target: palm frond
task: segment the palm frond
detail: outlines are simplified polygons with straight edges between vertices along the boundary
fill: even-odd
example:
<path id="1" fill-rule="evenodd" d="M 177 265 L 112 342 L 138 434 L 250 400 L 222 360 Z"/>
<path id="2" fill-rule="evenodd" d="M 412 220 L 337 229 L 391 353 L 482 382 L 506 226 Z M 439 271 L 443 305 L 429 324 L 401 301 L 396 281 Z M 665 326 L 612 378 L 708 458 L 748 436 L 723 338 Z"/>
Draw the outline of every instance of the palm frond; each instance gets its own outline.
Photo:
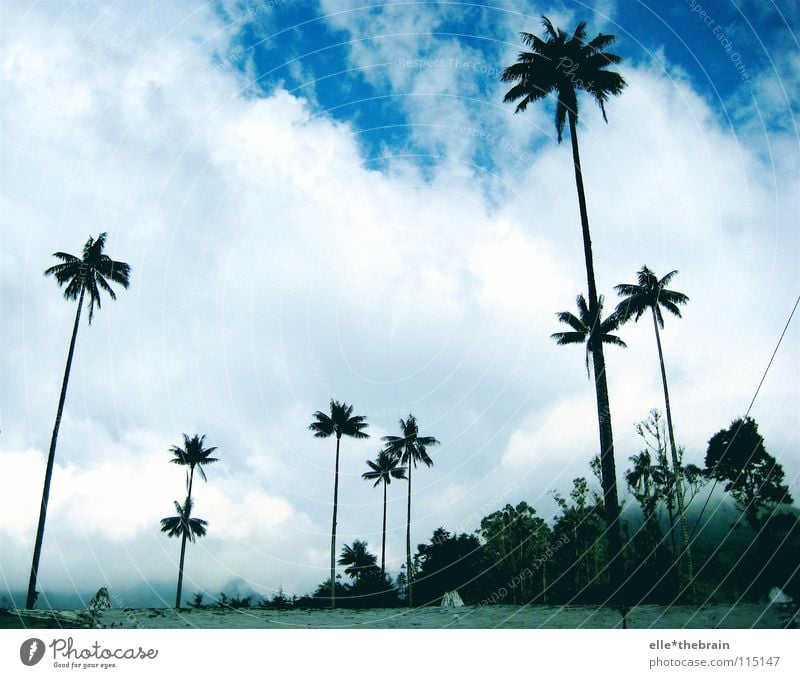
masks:
<path id="1" fill-rule="evenodd" d="M 615 335 L 607 334 L 603 336 L 603 342 L 606 343 L 618 346 L 623 348 L 627 348 L 627 344 L 621 339 Z"/>
<path id="2" fill-rule="evenodd" d="M 583 344 L 586 340 L 586 334 L 582 332 L 558 332 L 550 335 L 552 339 L 554 339 L 558 345 Z"/>

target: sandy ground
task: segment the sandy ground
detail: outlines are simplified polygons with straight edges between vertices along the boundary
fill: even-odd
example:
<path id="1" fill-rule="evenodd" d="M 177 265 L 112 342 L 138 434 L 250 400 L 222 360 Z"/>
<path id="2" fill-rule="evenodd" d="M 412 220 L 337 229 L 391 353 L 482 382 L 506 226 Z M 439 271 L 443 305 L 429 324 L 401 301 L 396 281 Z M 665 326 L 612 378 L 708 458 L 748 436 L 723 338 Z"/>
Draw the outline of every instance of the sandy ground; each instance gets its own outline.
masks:
<path id="1" fill-rule="evenodd" d="M 498 605 L 449 609 L 437 608 L 346 610 L 293 610 L 283 611 L 252 609 L 243 610 L 193 609 L 176 611 L 171 609 L 112 609 L 104 611 L 97 621 L 96 628 L 322 628 L 568 628 L 621 628 L 621 615 L 613 609 L 591 606 L 534 606 L 526 607 Z M 687 606 L 641 606 L 633 609 L 628 616 L 628 628 L 786 628 L 793 613 L 783 606 L 743 605 L 711 605 L 700 608 Z M 84 626 L 76 612 L 25 612 L 20 616 L 11 611 L 0 623 L 3 627 Z"/>

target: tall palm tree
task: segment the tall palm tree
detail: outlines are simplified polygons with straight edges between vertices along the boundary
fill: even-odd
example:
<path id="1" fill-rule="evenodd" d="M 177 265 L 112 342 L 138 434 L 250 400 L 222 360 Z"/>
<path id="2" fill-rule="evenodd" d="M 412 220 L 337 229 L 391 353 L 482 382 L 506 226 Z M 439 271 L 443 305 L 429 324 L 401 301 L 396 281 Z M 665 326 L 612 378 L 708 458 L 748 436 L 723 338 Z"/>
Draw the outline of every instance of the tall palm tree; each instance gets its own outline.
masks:
<path id="1" fill-rule="evenodd" d="M 130 266 L 126 263 L 114 261 L 103 252 L 107 236 L 105 232 L 94 238 L 90 237 L 84 246 L 81 257 L 62 252 L 56 252 L 52 255 L 61 261 L 44 272 L 45 276 L 54 276 L 60 287 L 66 285 L 63 296 L 70 301 L 78 300 L 78 304 L 66 364 L 55 421 L 52 433 L 48 457 L 26 602 L 26 608 L 34 608 L 37 596 L 38 571 L 43 541 L 47 510 L 58 434 L 61 422 L 82 308 L 85 296 L 89 296 L 89 323 L 91 324 L 95 304 L 101 308 L 100 290 L 106 291 L 113 300 L 117 298 L 108 281 L 128 288 L 130 278 Z"/>
<path id="2" fill-rule="evenodd" d="M 596 357 L 602 344 L 610 344 L 626 348 L 626 343 L 613 333 L 617 328 L 620 320 L 613 314 L 602 320 L 603 296 L 598 297 L 595 313 L 591 311 L 583 295 L 578 295 L 576 299 L 578 310 L 578 316 L 566 311 L 555 314 L 559 321 L 569 326 L 571 331 L 559 332 L 551 335 L 558 345 L 579 344 L 586 344 L 586 360 L 587 376 L 590 376 L 589 367 L 589 355 L 594 356 L 595 384 L 599 381 L 597 376 L 598 364 Z M 610 550 L 610 572 L 613 589 L 618 595 L 625 579 L 622 569 L 621 538 L 618 522 L 619 516 L 618 504 L 610 508 L 605 502 L 612 500 L 616 502 L 616 482 L 615 479 L 611 499 L 606 491 L 606 477 L 601 453 L 600 464 L 600 474 L 604 487 L 604 503 L 605 515 L 608 526 L 608 534 Z M 604 415 L 609 419 L 606 381 L 604 372 L 600 375 L 604 388 L 595 390 L 598 396 L 599 415 L 602 422 Z M 606 396 L 600 399 L 601 392 Z"/>
<path id="3" fill-rule="evenodd" d="M 382 449 L 374 462 L 367 459 L 367 464 L 371 470 L 362 474 L 362 478 L 366 480 L 374 480 L 373 488 L 383 483 L 383 511 L 382 534 L 381 563 L 381 577 L 385 578 L 385 551 L 387 507 L 387 487 L 392 478 L 399 479 L 406 479 L 405 469 L 399 466 L 401 460 L 395 455 Z"/>
<path id="4" fill-rule="evenodd" d="M 600 318 L 593 263 L 590 232 L 577 135 L 578 111 L 578 91 L 583 90 L 597 102 L 606 121 L 605 103 L 610 96 L 620 94 L 626 85 L 622 76 L 605 68 L 623 61 L 618 55 L 609 53 L 604 50 L 616 41 L 616 36 L 601 34 L 586 42 L 586 22 L 580 22 L 571 37 L 561 29 L 556 29 L 547 17 L 542 17 L 546 40 L 524 31 L 520 37 L 529 51 L 520 53 L 518 61 L 504 70 L 501 80 L 515 83 L 505 95 L 504 102 L 518 102 L 515 112 L 524 112 L 528 105 L 553 94 L 557 96 L 555 122 L 559 144 L 567 120 L 569 126 L 582 232 L 591 317 Z M 602 341 L 596 341 L 591 352 L 594 366 L 604 499 L 610 539 L 612 580 L 619 587 L 623 581 L 623 567 L 621 555 L 621 537 L 612 427 Z"/>
<path id="5" fill-rule="evenodd" d="M 210 455 L 217 449 L 216 447 L 204 448 L 205 435 L 201 436 L 197 434 L 190 438 L 187 434 L 183 434 L 183 447 L 173 446 L 168 450 L 174 455 L 170 462 L 171 463 L 187 467 L 187 501 L 192 502 L 193 478 L 196 467 L 204 481 L 208 481 L 203 466 L 220 461 Z M 185 532 L 182 537 L 182 553 L 184 552 L 187 535 Z M 179 607 L 180 595 L 178 595 L 178 601 L 175 607 Z"/>
<path id="6" fill-rule="evenodd" d="M 377 570 L 376 563 L 377 557 L 367 550 L 367 544 L 365 541 L 355 540 L 352 545 L 345 545 L 338 561 L 338 565 L 346 565 L 345 573 L 355 580 L 359 580 L 366 575 Z"/>
<path id="7" fill-rule="evenodd" d="M 179 573 L 177 587 L 175 608 L 180 608 L 184 568 L 186 543 L 187 539 L 194 544 L 195 537 L 204 537 L 207 532 L 207 521 L 191 516 L 193 504 L 191 498 L 187 497 L 182 507 L 178 501 L 174 502 L 177 514 L 176 516 L 168 517 L 161 520 L 161 531 L 166 533 L 170 537 L 181 537 L 182 541 L 179 565 Z"/>
<path id="8" fill-rule="evenodd" d="M 679 307 L 689 301 L 688 295 L 666 288 L 678 272 L 674 270 L 659 279 L 655 273 L 646 266 L 637 272 L 637 284 L 619 284 L 614 288 L 623 299 L 618 305 L 616 311 L 623 323 L 631 319 L 637 321 L 649 310 L 651 314 L 655 333 L 665 401 L 667 427 L 674 478 L 674 487 L 681 529 L 683 549 L 681 558 L 684 562 L 686 581 L 691 590 L 693 579 L 693 568 L 689 540 L 688 522 L 685 511 L 684 494 L 680 462 L 675 439 L 666 373 L 659 328 L 664 329 L 664 318 L 662 314 L 662 307 L 678 318 L 682 317 Z"/>
<path id="9" fill-rule="evenodd" d="M 314 412 L 315 421 L 310 424 L 309 428 L 317 438 L 327 438 L 335 434 L 336 440 L 335 474 L 330 564 L 331 574 L 330 580 L 331 608 L 335 608 L 335 591 L 336 537 L 338 501 L 338 486 L 340 442 L 343 435 L 359 439 L 364 439 L 370 436 L 362 431 L 367 428 L 366 417 L 359 415 L 353 415 L 353 406 L 331 399 L 329 405 L 331 414 L 326 414 L 320 411 Z"/>
<path id="10" fill-rule="evenodd" d="M 412 463 L 415 468 L 419 461 L 429 467 L 433 465 L 433 461 L 427 453 L 427 448 L 439 444 L 438 440 L 430 436 L 420 436 L 417 422 L 415 416 L 410 413 L 406 420 L 400 419 L 399 423 L 403 436 L 386 436 L 381 439 L 386 443 L 385 450 L 390 454 L 398 458 L 400 462 L 407 465 L 408 478 L 407 523 L 406 548 L 407 554 L 406 564 L 408 600 L 409 607 L 413 605 L 413 568 L 411 556 L 411 521 Z"/>

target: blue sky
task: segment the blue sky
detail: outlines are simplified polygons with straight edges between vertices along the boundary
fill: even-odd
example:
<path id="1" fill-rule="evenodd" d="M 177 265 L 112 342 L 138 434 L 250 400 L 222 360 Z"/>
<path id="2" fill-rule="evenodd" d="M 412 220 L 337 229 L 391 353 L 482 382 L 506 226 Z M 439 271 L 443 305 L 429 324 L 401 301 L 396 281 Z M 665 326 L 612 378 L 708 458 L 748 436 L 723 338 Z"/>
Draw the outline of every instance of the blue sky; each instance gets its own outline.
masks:
<path id="1" fill-rule="evenodd" d="M 433 15 L 435 29 L 425 34 L 424 46 L 406 59 L 447 59 L 447 68 L 462 69 L 466 78 L 483 72 L 458 65 L 465 50 L 479 53 L 490 74 L 477 82 L 477 92 L 487 99 L 510 48 L 519 44 L 511 28 L 540 34 L 539 12 L 576 19 L 563 25 L 568 31 L 579 19 L 587 20 L 589 31 L 616 34 L 621 39 L 614 49 L 629 62 L 638 63 L 654 60 L 665 68 L 682 68 L 705 98 L 719 109 L 723 122 L 735 128 L 741 123 L 736 111 L 726 111 L 733 101 L 752 95 L 752 78 L 781 80 L 787 75 L 781 55 L 794 53 L 799 45 L 792 29 L 799 17 L 794 3 L 714 3 L 710 5 L 694 0 L 665 4 L 638 0 L 624 3 L 474 3 L 399 3 L 401 7 L 418 8 Z M 402 89 L 388 97 L 379 75 L 399 65 L 395 62 L 377 59 L 354 68 L 351 58 L 351 40 L 375 44 L 391 43 L 394 37 L 386 32 L 365 30 L 356 34 L 341 27 L 340 16 L 351 23 L 383 12 L 382 4 L 320 7 L 313 3 L 290 2 L 251 4 L 241 13 L 226 9 L 226 3 L 217 4 L 221 17 L 241 25 L 233 44 L 233 52 L 228 55 L 252 66 L 259 86 L 266 94 L 281 86 L 301 95 L 312 96 L 319 109 L 334 118 L 354 123 L 360 130 L 380 130 L 362 133 L 362 142 L 371 150 L 382 145 L 402 149 L 409 141 L 404 125 L 410 121 L 394 97 L 403 95 Z M 791 90 L 782 97 L 786 113 L 794 103 Z M 438 54 L 438 42 L 448 42 L 448 55 Z M 767 117 L 765 125 L 787 124 Z"/>
<path id="2" fill-rule="evenodd" d="M 631 281 L 643 263 L 662 273 L 678 268 L 675 287 L 691 297 L 682 320 L 669 320 L 663 335 L 677 434 L 690 462 L 702 464 L 707 440 L 746 409 L 798 293 L 798 135 L 795 121 L 800 83 L 794 4 L 673 2 L 665 15 L 659 3 L 499 3 L 501 8 L 451 3 L 261 2 L 170 3 L 153 0 L 141 3 L 1 3 L 0 284 L 0 463 L 13 482 L 0 497 L 0 588 L 25 588 L 47 447 L 74 310 L 42 274 L 55 250 L 78 252 L 89 235 L 108 230 L 108 252 L 132 265 L 132 286 L 81 327 L 59 445 L 42 570 L 43 585 L 64 591 L 172 582 L 179 549 L 158 532 L 158 523 L 179 496 L 183 480 L 165 451 L 186 433 L 205 433 L 222 460 L 197 489 L 196 510 L 210 522 L 209 537 L 191 548 L 185 590 L 215 590 L 236 578 L 259 591 L 305 592 L 327 576 L 333 448 L 307 433 L 311 415 L 332 397 L 350 402 L 369 419 L 371 439 L 344 445 L 339 536 L 379 544 L 380 495 L 359 477 L 399 418 L 414 412 L 424 432 L 440 439 L 432 468 L 415 475 L 413 540 L 424 541 L 439 525 L 471 532 L 479 514 L 525 499 L 549 519 L 555 509 L 551 491 L 566 491 L 597 450 L 596 412 L 581 350 L 554 346 L 555 312 L 572 308 L 585 279 L 569 143 L 556 144 L 550 101 L 515 116 L 497 75 L 519 52 L 519 30 L 538 32 L 541 13 L 568 29 L 583 17 L 591 32 L 616 33 L 628 88 L 608 105 L 608 125 L 592 103 L 584 100 L 579 129 L 598 284 L 611 303 L 614 284 Z M 632 426 L 663 400 L 651 328 L 642 323 L 623 328 L 627 349 L 607 353 L 618 471 L 640 447 Z M 753 410 L 770 452 L 784 464 L 794 497 L 799 496 L 800 333 L 793 323 Z M 388 568 L 395 573 L 403 560 L 403 491 L 392 486 L 389 509 Z"/>

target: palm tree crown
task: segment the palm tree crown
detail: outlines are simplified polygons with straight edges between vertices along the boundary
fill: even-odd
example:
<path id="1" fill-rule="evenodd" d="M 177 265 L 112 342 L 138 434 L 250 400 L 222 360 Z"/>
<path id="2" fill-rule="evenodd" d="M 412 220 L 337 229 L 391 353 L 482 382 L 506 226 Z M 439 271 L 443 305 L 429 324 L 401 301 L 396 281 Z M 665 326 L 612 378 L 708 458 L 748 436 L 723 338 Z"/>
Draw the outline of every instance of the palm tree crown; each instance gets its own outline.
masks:
<path id="1" fill-rule="evenodd" d="M 577 91 L 582 90 L 591 95 L 598 104 L 606 121 L 605 104 L 610 95 L 618 95 L 626 85 L 625 80 L 618 73 L 606 70 L 607 66 L 620 63 L 622 57 L 603 51 L 616 41 L 616 36 L 600 34 L 591 41 L 586 42 L 586 22 L 580 22 L 571 37 L 561 29 L 556 29 L 547 17 L 541 17 L 546 34 L 546 41 L 533 34 L 524 32 L 520 34 L 523 42 L 530 50 L 519 54 L 519 61 L 503 70 L 501 81 L 517 83 L 505 94 L 504 102 L 517 102 L 516 112 L 524 112 L 528 105 L 552 94 L 557 96 L 555 122 L 559 143 L 562 138 L 563 130 L 568 113 L 574 115 L 576 122 L 578 114 Z"/>
<path id="2" fill-rule="evenodd" d="M 602 294 L 598 300 L 598 312 L 596 317 L 592 316 L 583 295 L 577 295 L 576 300 L 579 312 L 578 316 L 566 311 L 557 313 L 556 316 L 559 321 L 570 326 L 573 331 L 559 332 L 551 335 L 558 345 L 577 344 L 586 343 L 586 359 L 587 375 L 589 371 L 589 354 L 598 347 L 599 343 L 606 343 L 624 347 L 628 346 L 617 336 L 611 333 L 617 329 L 620 323 L 620 319 L 616 314 L 612 314 L 605 319 L 597 322 L 598 318 L 602 318 L 603 300 Z"/>
<path id="3" fill-rule="evenodd" d="M 622 323 L 632 318 L 636 321 L 647 311 L 652 309 L 660 327 L 664 329 L 664 321 L 661 309 L 664 308 L 676 317 L 681 317 L 679 305 L 685 305 L 689 300 L 688 295 L 666 288 L 678 271 L 673 270 L 660 279 L 647 266 L 643 266 L 641 270 L 637 272 L 637 284 L 621 284 L 615 286 L 615 291 L 624 298 L 618 305 L 615 313 L 619 315 Z"/>
<path id="4" fill-rule="evenodd" d="M 185 538 L 194 543 L 196 537 L 202 537 L 206 535 L 208 522 L 199 518 L 195 518 L 191 516 L 193 501 L 188 496 L 183 505 L 176 501 L 174 503 L 176 509 L 177 515 L 161 519 L 161 531 L 166 533 L 170 537 L 180 537 Z"/>
<path id="5" fill-rule="evenodd" d="M 330 404 L 330 415 L 318 411 L 314 413 L 315 421 L 309 425 L 309 429 L 314 432 L 314 436 L 318 438 L 326 438 L 334 434 L 338 440 L 344 435 L 359 439 L 367 438 L 370 436 L 362 431 L 368 426 L 365 416 L 358 415 L 352 416 L 353 406 L 331 399 Z"/>
<path id="6" fill-rule="evenodd" d="M 126 263 L 114 261 L 103 252 L 107 235 L 104 231 L 95 239 L 91 237 L 85 244 L 81 258 L 62 252 L 52 254 L 63 262 L 49 268 L 43 273 L 47 276 L 53 275 L 60 286 L 66 285 L 63 296 L 70 300 L 76 300 L 84 291 L 89 293 L 89 324 L 92 321 L 94 306 L 101 307 L 100 288 L 108 293 L 111 298 L 115 300 L 116 296 L 108 281 L 119 284 L 126 289 L 130 284 L 130 266 Z"/>
<path id="7" fill-rule="evenodd" d="M 215 447 L 203 448 L 205 436 L 196 434 L 190 438 L 187 434 L 183 434 L 184 443 L 183 447 L 173 446 L 168 450 L 174 455 L 170 462 L 182 466 L 187 466 L 187 487 L 189 486 L 190 478 L 196 467 L 204 481 L 208 480 L 202 466 L 217 462 L 220 459 L 209 456 L 218 449 Z"/>
<path id="8" fill-rule="evenodd" d="M 419 436 L 419 432 L 417 422 L 414 416 L 410 414 L 406 420 L 400 419 L 399 423 L 403 436 L 385 436 L 381 439 L 386 443 L 385 450 L 399 459 L 402 464 L 413 464 L 415 468 L 419 461 L 429 467 L 433 465 L 433 462 L 427 453 L 427 448 L 440 443 L 432 436 Z"/>
<path id="9" fill-rule="evenodd" d="M 347 565 L 345 573 L 355 579 L 359 579 L 366 574 L 377 570 L 377 557 L 367 550 L 367 544 L 365 541 L 357 540 L 351 545 L 345 545 L 342 550 L 342 553 L 338 561 L 338 565 Z"/>
<path id="10" fill-rule="evenodd" d="M 375 461 L 366 460 L 367 465 L 373 470 L 362 473 L 362 478 L 366 480 L 375 480 L 373 487 L 377 487 L 381 483 L 390 484 L 392 478 L 397 479 L 406 479 L 405 470 L 400 464 L 402 459 L 383 448 L 379 453 Z"/>

